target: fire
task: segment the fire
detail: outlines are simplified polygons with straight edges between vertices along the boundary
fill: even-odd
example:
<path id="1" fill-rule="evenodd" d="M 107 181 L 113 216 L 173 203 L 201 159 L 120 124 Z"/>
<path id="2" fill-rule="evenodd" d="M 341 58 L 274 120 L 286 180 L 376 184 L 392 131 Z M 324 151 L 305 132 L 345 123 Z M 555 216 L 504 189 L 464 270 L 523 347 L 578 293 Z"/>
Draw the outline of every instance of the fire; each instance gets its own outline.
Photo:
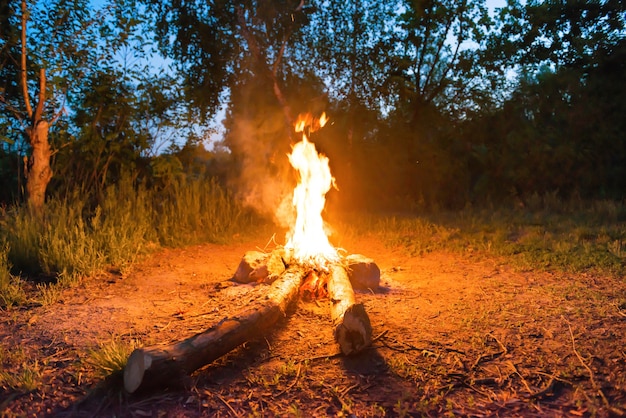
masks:
<path id="1" fill-rule="evenodd" d="M 291 164 L 297 171 L 299 175 L 299 181 L 294 190 L 292 203 L 296 211 L 296 218 L 295 223 L 287 235 L 285 248 L 293 250 L 293 256 L 300 263 L 313 265 L 315 267 L 325 269 L 329 262 L 338 261 L 339 257 L 337 250 L 330 244 L 324 225 L 322 214 L 325 204 L 325 195 L 335 183 L 329 167 L 329 159 L 324 155 L 318 153 L 314 144 L 308 140 L 306 129 L 310 133 L 324 126 L 328 120 L 325 113 L 318 119 L 313 119 L 311 115 L 300 115 L 294 130 L 302 133 L 302 140 L 294 145 L 288 157 Z"/>

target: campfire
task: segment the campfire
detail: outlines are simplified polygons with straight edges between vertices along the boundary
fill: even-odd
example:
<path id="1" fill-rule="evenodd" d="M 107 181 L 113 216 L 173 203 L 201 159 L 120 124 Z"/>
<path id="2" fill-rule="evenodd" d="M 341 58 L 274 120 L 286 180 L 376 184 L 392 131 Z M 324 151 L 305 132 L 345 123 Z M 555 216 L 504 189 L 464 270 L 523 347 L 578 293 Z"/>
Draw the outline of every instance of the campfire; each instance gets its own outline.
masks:
<path id="1" fill-rule="evenodd" d="M 307 114 L 299 117 L 294 130 L 301 135 L 301 140 L 294 145 L 288 159 L 297 173 L 298 181 L 292 196 L 293 214 L 285 245 L 270 252 L 250 251 L 245 253 L 232 279 L 238 283 L 257 283 L 268 287 L 266 295 L 235 315 L 225 318 L 205 331 L 182 341 L 136 349 L 129 358 L 124 373 L 124 387 L 130 393 L 152 386 L 163 386 L 175 381 L 224 355 L 240 345 L 269 331 L 280 318 L 285 317 L 288 308 L 298 297 L 306 302 L 328 300 L 334 337 L 344 355 L 356 354 L 371 344 L 372 331 L 370 321 L 363 305 L 356 302 L 354 289 L 377 289 L 380 279 L 380 270 L 373 260 L 358 254 L 344 256 L 330 243 L 323 219 L 326 193 L 336 184 L 331 174 L 328 158 L 318 152 L 310 137 L 312 133 L 324 127 L 327 121 L 325 113 L 316 119 Z"/>

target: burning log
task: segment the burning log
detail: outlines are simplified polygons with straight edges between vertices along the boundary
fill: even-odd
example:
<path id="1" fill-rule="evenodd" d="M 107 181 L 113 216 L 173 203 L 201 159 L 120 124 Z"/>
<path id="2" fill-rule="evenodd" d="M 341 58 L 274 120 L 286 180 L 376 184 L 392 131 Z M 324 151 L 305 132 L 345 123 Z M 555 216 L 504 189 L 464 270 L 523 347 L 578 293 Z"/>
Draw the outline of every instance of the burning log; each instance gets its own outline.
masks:
<path id="1" fill-rule="evenodd" d="M 369 318 L 362 304 L 357 304 L 352 286 L 347 273 L 344 267 L 339 265 L 333 265 L 328 282 L 328 292 L 331 302 L 331 316 L 333 323 L 335 339 L 340 346 L 342 352 L 347 355 L 356 353 L 371 344 L 372 328 Z"/>
<path id="2" fill-rule="evenodd" d="M 266 332 L 284 315 L 288 307 L 297 297 L 300 284 L 307 271 L 295 265 L 285 271 L 270 287 L 267 296 L 232 317 L 225 318 L 220 322 L 205 331 L 179 342 L 136 349 L 131 353 L 124 371 L 124 387 L 130 394 L 141 388 L 165 386 L 171 381 L 175 381 L 224 355 L 245 342 L 255 338 Z"/>

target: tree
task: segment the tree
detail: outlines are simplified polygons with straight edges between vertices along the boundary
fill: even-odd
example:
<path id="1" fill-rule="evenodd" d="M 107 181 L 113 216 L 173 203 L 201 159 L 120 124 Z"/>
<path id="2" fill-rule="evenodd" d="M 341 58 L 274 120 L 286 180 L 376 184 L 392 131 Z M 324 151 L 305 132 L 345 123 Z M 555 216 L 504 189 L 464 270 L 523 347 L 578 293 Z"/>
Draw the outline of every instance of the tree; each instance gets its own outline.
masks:
<path id="1" fill-rule="evenodd" d="M 525 4 L 510 0 L 506 7 L 500 10 L 496 20 L 497 28 L 490 37 L 484 55 L 492 71 L 517 74 L 516 87 L 500 111 L 490 115 L 477 113 L 472 131 L 474 163 L 478 188 L 496 195 L 514 194 L 522 198 L 535 193 L 539 194 L 557 191 L 564 197 L 574 192 L 584 197 L 618 197 L 623 195 L 626 152 L 623 97 L 625 93 L 624 62 L 626 7 L 622 1 L 530 1 Z M 486 132 L 480 125 L 491 127 Z"/>
<path id="2" fill-rule="evenodd" d="M 304 4 L 285 0 L 272 2 L 238 1 L 170 1 L 166 2 L 147 0 L 146 4 L 156 20 L 157 38 L 162 51 L 175 60 L 177 69 L 185 78 L 186 94 L 203 122 L 217 111 L 220 99 L 229 99 L 225 109 L 225 126 L 227 131 L 222 145 L 230 149 L 236 166 L 233 175 L 243 198 L 262 210 L 266 207 L 270 212 L 275 209 L 282 197 L 284 186 L 289 181 L 287 154 L 295 116 L 303 108 L 297 95 L 299 88 L 305 85 L 306 76 L 302 74 L 293 53 L 293 47 L 300 31 L 307 23 L 310 10 Z"/>
<path id="3" fill-rule="evenodd" d="M 30 45 L 28 56 L 30 66 L 21 72 L 21 55 L 19 29 L 27 27 L 14 17 L 14 3 L 2 17 L 10 25 L 2 33 L 3 38 L 0 77 L 3 86 L 1 106 L 13 112 L 9 118 L 3 111 L 0 122 L 6 149 L 18 156 L 26 155 L 29 160 L 27 189 L 29 201 L 33 202 L 35 179 L 50 180 L 51 170 L 36 175 L 34 163 L 41 161 L 41 152 L 54 167 L 57 174 L 50 182 L 51 189 L 65 192 L 79 189 L 86 194 L 99 197 L 105 187 L 117 181 L 123 171 L 131 172 L 136 179 L 142 170 L 145 178 L 149 173 L 148 163 L 144 160 L 174 141 L 186 142 L 187 137 L 202 135 L 194 120 L 187 117 L 185 103 L 180 100 L 180 86 L 167 70 L 152 68 L 153 49 L 142 34 L 146 32 L 145 22 L 134 0 L 112 0 L 94 9 L 88 0 L 57 0 L 44 4 L 33 1 L 28 35 L 22 45 Z M 21 104 L 16 98 L 24 97 L 22 85 L 33 91 L 34 83 L 20 83 L 24 73 L 31 79 L 34 65 L 46 68 L 46 90 L 39 89 L 39 96 L 46 94 L 45 104 L 39 100 L 30 117 L 28 107 L 19 111 Z M 29 128 L 33 117 L 39 118 L 34 127 L 43 128 L 49 120 L 48 147 L 41 148 L 41 132 Z M 26 139 L 15 133 L 18 128 L 27 132 Z M 43 200 L 44 192 L 37 195 Z"/>
<path id="4" fill-rule="evenodd" d="M 39 86 L 36 106 L 34 112 L 31 103 L 27 65 L 27 52 L 26 39 L 28 16 L 26 0 L 21 1 L 21 43 L 20 66 L 20 82 L 22 89 L 24 109 L 27 118 L 25 132 L 32 150 L 30 156 L 26 158 L 26 166 L 24 171 L 26 180 L 26 188 L 29 207 L 39 214 L 43 211 L 47 186 L 53 174 L 50 166 L 51 150 L 48 138 L 50 123 L 44 116 L 44 109 L 46 102 L 46 72 L 44 67 L 39 69 Z"/>
<path id="5" fill-rule="evenodd" d="M 203 124 L 218 110 L 224 89 L 232 81 L 237 68 L 234 62 L 239 46 L 235 40 L 236 32 L 235 28 L 236 24 L 235 5 L 229 1 L 217 0 L 204 1 L 200 0 L 142 0 L 154 22 L 154 29 L 159 49 L 163 55 L 174 60 L 177 72 L 183 79 L 185 98 L 190 105 L 189 110 Z"/>

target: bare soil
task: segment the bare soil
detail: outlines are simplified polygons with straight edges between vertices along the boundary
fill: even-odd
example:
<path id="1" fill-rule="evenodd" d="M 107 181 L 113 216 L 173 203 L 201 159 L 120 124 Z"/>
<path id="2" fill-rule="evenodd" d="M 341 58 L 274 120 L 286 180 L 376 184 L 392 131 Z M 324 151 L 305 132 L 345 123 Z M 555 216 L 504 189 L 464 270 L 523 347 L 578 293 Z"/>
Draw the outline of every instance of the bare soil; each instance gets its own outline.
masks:
<path id="1" fill-rule="evenodd" d="M 156 392 L 129 395 L 123 391 L 120 373 L 98 378 L 90 359 L 90 351 L 113 340 L 136 341 L 146 345 L 184 339 L 237 312 L 251 300 L 262 295 L 267 285 L 227 285 L 244 253 L 264 245 L 262 241 L 228 245 L 209 244 L 179 249 L 162 249 L 138 263 L 126 277 L 114 273 L 86 279 L 81 286 L 64 291 L 61 301 L 49 306 L 27 306 L 0 313 L 0 345 L 6 352 L 20 348 L 43 369 L 40 387 L 26 395 L 0 387 L 0 412 L 3 416 L 150 417 L 249 416 L 547 416 L 618 416 L 626 411 L 626 281 L 622 278 L 515 270 L 503 261 L 476 254 L 460 255 L 440 251 L 412 258 L 400 249 L 388 248 L 373 237 L 362 237 L 345 247 L 351 253 L 360 253 L 375 259 L 382 271 L 382 288 L 356 294 L 370 315 L 375 337 L 372 347 L 353 357 L 343 357 L 333 339 L 327 301 L 299 302 L 271 334 L 248 343 L 183 380 Z"/>

